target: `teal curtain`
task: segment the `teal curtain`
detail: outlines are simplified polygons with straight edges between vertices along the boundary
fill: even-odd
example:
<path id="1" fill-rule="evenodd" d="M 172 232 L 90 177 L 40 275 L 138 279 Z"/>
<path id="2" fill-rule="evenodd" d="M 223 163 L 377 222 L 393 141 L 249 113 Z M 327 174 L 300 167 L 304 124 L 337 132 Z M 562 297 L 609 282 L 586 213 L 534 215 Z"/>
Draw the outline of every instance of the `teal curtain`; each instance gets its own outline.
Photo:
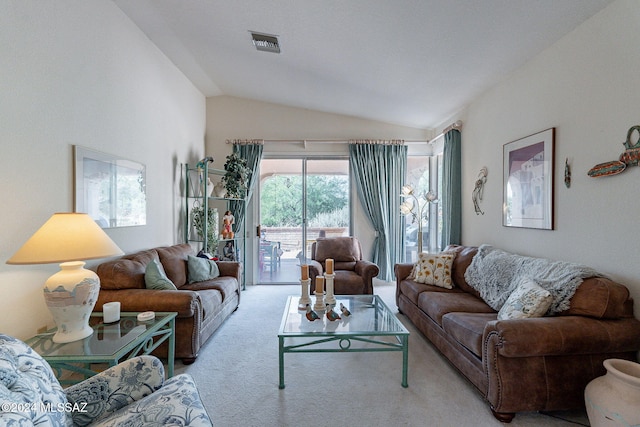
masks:
<path id="1" fill-rule="evenodd" d="M 377 142 L 373 143 L 369 142 L 352 141 L 349 146 L 350 160 L 359 199 L 376 233 L 373 245 L 373 255 L 372 260 L 381 269 L 378 278 L 389 281 L 393 280 L 393 270 L 396 262 L 401 262 L 404 243 L 403 219 L 399 212 L 401 190 L 405 177 L 407 165 L 407 148 L 402 141 Z"/>
<path id="2" fill-rule="evenodd" d="M 445 139 L 443 156 L 442 195 L 441 199 L 442 207 L 443 223 L 441 237 L 441 248 L 443 249 L 450 244 L 461 244 L 461 219 L 462 215 L 461 174 L 461 132 L 457 129 L 451 129 L 444 134 Z"/>
<path id="3" fill-rule="evenodd" d="M 246 202 L 248 203 L 253 193 L 258 174 L 258 170 L 263 151 L 263 140 L 235 140 L 233 143 L 233 152 L 243 159 L 247 160 L 247 166 L 250 171 L 247 183 L 247 193 Z M 243 222 L 245 218 L 245 202 L 235 200 L 230 202 L 230 209 L 234 216 L 236 225 L 235 226 L 236 230 L 241 230 Z"/>

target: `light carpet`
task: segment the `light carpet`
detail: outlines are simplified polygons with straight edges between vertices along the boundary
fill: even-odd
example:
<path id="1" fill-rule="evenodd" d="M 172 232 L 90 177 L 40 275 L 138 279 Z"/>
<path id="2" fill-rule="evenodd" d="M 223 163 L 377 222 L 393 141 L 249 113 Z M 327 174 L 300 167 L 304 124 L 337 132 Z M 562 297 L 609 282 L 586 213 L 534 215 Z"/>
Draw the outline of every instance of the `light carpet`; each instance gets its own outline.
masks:
<path id="1" fill-rule="evenodd" d="M 176 373 L 189 373 L 194 377 L 208 412 L 216 427 L 314 426 L 502 426 L 493 416 L 487 404 L 475 389 L 421 334 L 402 314 L 397 315 L 410 332 L 409 350 L 408 389 L 401 386 L 402 352 L 354 353 L 321 353 L 285 354 L 285 389 L 278 389 L 278 332 L 287 296 L 300 294 L 300 287 L 293 285 L 257 285 L 248 287 L 242 294 L 240 306 L 208 341 L 202 349 L 195 363 L 188 366 L 176 361 Z M 509 426 L 565 426 L 590 425 L 583 410 L 548 414 L 536 413 L 519 413 Z M 373 289 L 395 313 L 395 285 L 377 280 Z"/>

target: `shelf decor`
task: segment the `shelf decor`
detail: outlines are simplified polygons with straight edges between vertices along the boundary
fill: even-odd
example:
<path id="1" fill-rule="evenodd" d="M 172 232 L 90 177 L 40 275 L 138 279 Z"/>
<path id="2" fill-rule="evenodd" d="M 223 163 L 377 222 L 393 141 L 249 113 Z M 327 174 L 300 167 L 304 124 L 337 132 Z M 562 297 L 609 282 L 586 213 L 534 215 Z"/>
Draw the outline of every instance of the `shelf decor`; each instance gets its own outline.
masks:
<path id="1" fill-rule="evenodd" d="M 219 242 L 218 235 L 218 231 L 219 215 L 217 209 L 209 207 L 208 211 L 206 233 L 207 249 L 211 251 L 216 249 Z M 200 238 L 205 239 L 204 224 L 204 208 L 196 203 L 192 210 L 192 224 L 197 233 Z"/>
<path id="2" fill-rule="evenodd" d="M 228 156 L 224 166 L 225 174 L 222 178 L 222 182 L 224 183 L 227 193 L 226 197 L 228 198 L 243 199 L 247 193 L 247 181 L 249 174 L 249 170 L 247 167 L 247 161 L 239 156 L 236 152 Z"/>
<path id="3" fill-rule="evenodd" d="M 554 138 L 555 128 L 551 128 L 535 134 L 508 143 L 503 146 L 503 171 L 504 175 L 503 202 L 503 226 L 542 229 L 553 229 L 553 202 Z"/>

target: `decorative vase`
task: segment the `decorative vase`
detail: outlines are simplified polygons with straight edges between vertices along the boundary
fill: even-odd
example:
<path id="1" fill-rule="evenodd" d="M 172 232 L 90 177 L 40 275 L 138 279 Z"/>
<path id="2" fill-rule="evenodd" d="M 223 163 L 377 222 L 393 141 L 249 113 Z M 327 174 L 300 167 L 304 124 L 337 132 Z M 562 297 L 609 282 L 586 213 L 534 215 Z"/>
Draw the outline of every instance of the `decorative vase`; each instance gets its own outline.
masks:
<path id="1" fill-rule="evenodd" d="M 218 182 L 213 188 L 214 188 L 214 190 L 216 197 L 223 198 L 226 196 L 226 190 L 224 185 L 222 182 Z"/>
<path id="2" fill-rule="evenodd" d="M 214 185 L 210 178 L 211 177 L 207 177 L 207 181 L 205 186 L 203 183 L 203 194 L 205 193 L 204 189 L 206 186 L 206 197 L 211 197 L 212 194 L 214 190 Z"/>
<path id="3" fill-rule="evenodd" d="M 607 371 L 605 375 L 594 379 L 587 386 L 585 390 L 585 400 L 588 418 L 592 427 L 631 426 L 640 425 L 640 368 L 640 364 L 631 361 L 619 359 L 606 359 L 603 364 Z"/>

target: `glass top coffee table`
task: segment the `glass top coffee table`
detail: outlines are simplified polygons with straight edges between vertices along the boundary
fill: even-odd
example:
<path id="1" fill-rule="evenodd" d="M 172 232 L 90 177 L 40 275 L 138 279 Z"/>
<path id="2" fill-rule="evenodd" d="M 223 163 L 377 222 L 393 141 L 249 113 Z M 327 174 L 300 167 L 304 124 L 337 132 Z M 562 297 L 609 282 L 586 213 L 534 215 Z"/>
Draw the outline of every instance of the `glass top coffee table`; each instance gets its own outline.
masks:
<path id="1" fill-rule="evenodd" d="M 305 310 L 298 310 L 299 296 L 289 296 L 287 301 L 278 335 L 279 341 L 279 389 L 285 388 L 284 379 L 284 353 L 337 352 L 367 352 L 398 351 L 403 353 L 402 386 L 407 388 L 408 352 L 409 332 L 386 305 L 378 295 L 336 295 L 336 312 L 342 318 L 331 322 L 325 315 L 324 311 L 316 313 L 321 317 L 313 322 L 307 319 Z M 339 309 L 341 303 L 351 312 L 351 316 L 344 316 Z"/>

